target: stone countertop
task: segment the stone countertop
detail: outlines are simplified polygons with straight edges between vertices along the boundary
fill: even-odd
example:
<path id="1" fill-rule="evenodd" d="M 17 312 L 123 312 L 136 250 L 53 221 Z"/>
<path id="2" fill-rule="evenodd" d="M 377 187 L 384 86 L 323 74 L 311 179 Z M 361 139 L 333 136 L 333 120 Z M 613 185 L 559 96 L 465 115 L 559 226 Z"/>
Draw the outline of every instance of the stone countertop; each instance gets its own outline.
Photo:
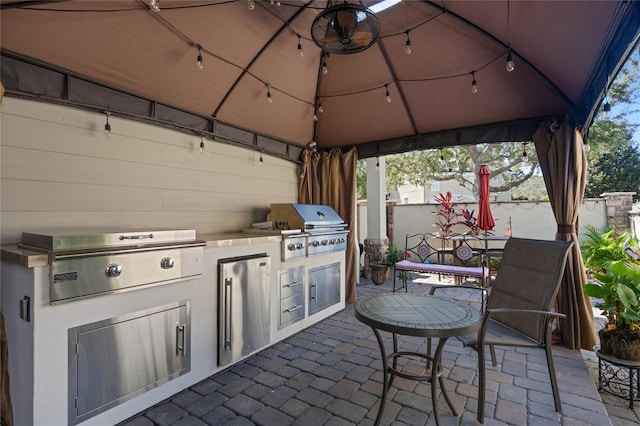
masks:
<path id="1" fill-rule="evenodd" d="M 260 244 L 276 242 L 281 242 L 281 235 L 269 235 L 257 233 L 256 234 L 245 232 L 237 232 L 233 233 L 213 233 L 197 234 L 197 240 L 206 241 L 206 248 L 228 247 L 235 246 Z M 47 253 L 20 248 L 17 244 L 0 246 L 0 260 L 30 268 L 48 266 L 49 262 Z"/>

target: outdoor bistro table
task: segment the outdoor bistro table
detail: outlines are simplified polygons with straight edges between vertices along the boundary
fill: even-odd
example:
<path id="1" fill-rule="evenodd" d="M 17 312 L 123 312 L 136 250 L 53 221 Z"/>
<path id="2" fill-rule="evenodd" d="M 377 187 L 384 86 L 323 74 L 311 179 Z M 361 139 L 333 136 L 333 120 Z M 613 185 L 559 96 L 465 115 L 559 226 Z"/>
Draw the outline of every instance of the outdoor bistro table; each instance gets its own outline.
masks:
<path id="1" fill-rule="evenodd" d="M 395 376 L 413 380 L 430 381 L 434 415 L 437 425 L 439 424 L 436 405 L 436 379 L 439 379 L 442 393 L 454 416 L 458 416 L 446 392 L 442 377 L 441 362 L 442 351 L 446 341 L 450 337 L 471 333 L 480 328 L 481 313 L 469 306 L 452 301 L 432 296 L 407 293 L 403 294 L 390 293 L 370 296 L 357 301 L 354 306 L 354 314 L 357 319 L 371 327 L 379 344 L 382 358 L 384 382 L 381 400 L 375 423 L 379 424 L 382 417 L 388 390 Z M 408 351 L 398 351 L 397 334 L 440 339 L 434 355 Z M 397 359 L 406 356 L 420 357 L 427 361 L 427 368 L 432 361 L 431 369 L 423 375 L 413 375 L 405 373 L 398 369 Z M 393 353 L 387 355 L 379 330 L 393 333 Z M 393 364 L 389 367 L 389 359 Z"/>

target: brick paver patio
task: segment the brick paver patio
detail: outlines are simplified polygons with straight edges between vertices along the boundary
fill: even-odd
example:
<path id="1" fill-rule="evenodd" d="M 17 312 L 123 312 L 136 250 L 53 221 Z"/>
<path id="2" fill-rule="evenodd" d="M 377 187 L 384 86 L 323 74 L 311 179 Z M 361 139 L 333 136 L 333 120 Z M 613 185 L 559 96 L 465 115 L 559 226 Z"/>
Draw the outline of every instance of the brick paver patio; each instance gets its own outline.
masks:
<path id="1" fill-rule="evenodd" d="M 352 306 L 347 306 L 344 310 L 187 389 L 123 422 L 126 426 L 167 425 L 303 425 L 372 425 L 377 413 L 382 385 L 380 352 L 372 330 L 353 317 Z M 554 346 L 553 350 L 562 404 L 562 414 L 555 413 L 543 350 L 523 348 L 497 348 L 498 366 L 487 368 L 486 425 L 638 425 L 638 409 L 630 410 L 620 398 L 599 394 L 595 382 L 597 375 L 597 361 L 593 352 L 570 350 L 562 346 Z M 461 414 L 458 418 L 452 415 L 440 393 L 438 403 L 441 425 L 477 425 L 477 354 L 454 339 L 448 339 L 443 356 L 445 384 L 454 405 Z M 396 378 L 390 390 L 382 421 L 386 425 L 434 425 L 429 384 Z M 391 282 L 377 287 L 364 278 L 357 290 L 359 298 L 378 292 L 391 292 Z M 427 351 L 425 339 L 401 336 L 400 347 L 409 350 Z M 462 292 L 457 288 L 456 299 L 466 303 L 477 303 L 475 292 Z M 410 359 L 404 368 L 420 372 L 425 364 Z M 410 284 L 409 291 L 423 293 L 428 291 L 429 285 Z M 446 289 L 440 296 L 453 297 Z"/>

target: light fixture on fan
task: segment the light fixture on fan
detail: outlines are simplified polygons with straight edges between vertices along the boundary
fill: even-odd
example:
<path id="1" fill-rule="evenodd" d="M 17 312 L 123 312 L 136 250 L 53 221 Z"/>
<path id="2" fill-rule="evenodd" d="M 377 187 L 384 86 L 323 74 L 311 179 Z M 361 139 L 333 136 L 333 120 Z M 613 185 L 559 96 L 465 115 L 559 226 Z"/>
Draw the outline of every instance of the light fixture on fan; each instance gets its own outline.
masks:
<path id="1" fill-rule="evenodd" d="M 377 17 L 370 9 L 358 4 L 351 4 L 346 2 L 334 5 L 328 1 L 328 7 L 317 16 L 312 23 L 311 34 L 314 41 L 323 51 L 338 54 L 350 54 L 364 51 L 377 41 L 380 34 L 380 23 Z"/>

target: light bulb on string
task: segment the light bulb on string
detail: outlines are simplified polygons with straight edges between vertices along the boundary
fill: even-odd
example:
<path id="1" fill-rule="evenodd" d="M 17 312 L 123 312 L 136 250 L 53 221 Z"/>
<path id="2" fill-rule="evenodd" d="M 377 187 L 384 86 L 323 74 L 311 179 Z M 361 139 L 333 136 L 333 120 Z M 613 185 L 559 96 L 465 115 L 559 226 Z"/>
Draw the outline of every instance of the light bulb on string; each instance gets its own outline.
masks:
<path id="1" fill-rule="evenodd" d="M 405 52 L 408 56 L 409 55 L 412 53 L 412 48 L 411 41 L 409 37 L 409 30 L 406 31 L 407 38 L 405 46 Z"/>
<path id="2" fill-rule="evenodd" d="M 255 0 L 248 0 L 247 5 L 247 6 L 250 11 L 253 11 L 255 7 Z"/>
<path id="3" fill-rule="evenodd" d="M 507 41 L 508 53 L 506 61 L 506 71 L 510 72 L 514 71 L 515 65 L 513 61 L 511 48 L 510 43 L 510 2 L 511 1 L 507 0 Z"/>
<path id="4" fill-rule="evenodd" d="M 511 50 L 509 48 L 508 56 L 507 54 L 506 69 L 509 73 L 510 72 L 514 71 L 515 67 L 515 65 L 512 58 Z"/>
<path id="5" fill-rule="evenodd" d="M 440 160 L 443 161 L 445 160 L 442 150 L 440 150 Z"/>
<path id="6" fill-rule="evenodd" d="M 204 138 L 201 134 L 200 149 L 200 153 L 204 153 L 205 151 L 205 147 Z"/>
<path id="7" fill-rule="evenodd" d="M 298 55 L 301 59 L 304 55 L 302 48 L 301 42 L 301 38 L 298 34 L 298 42 L 297 47 Z"/>
<path id="8" fill-rule="evenodd" d="M 161 0 L 150 0 L 150 4 L 149 6 L 151 10 L 155 12 L 159 12 L 160 11 L 159 2 Z"/>
<path id="9" fill-rule="evenodd" d="M 376 171 L 379 171 L 380 169 L 380 164 L 379 157 L 377 157 L 377 160 L 375 168 L 376 168 Z"/>
<path id="10" fill-rule="evenodd" d="M 475 78 L 475 71 L 472 71 L 472 81 L 471 86 L 472 86 L 471 90 L 473 94 L 476 94 L 478 91 L 478 87 L 477 82 Z"/>
<path id="11" fill-rule="evenodd" d="M 104 127 L 105 132 L 108 137 L 111 137 L 111 126 L 109 122 L 109 118 L 110 114 L 109 112 L 105 112 L 106 116 L 106 123 Z"/>
<path id="12" fill-rule="evenodd" d="M 322 65 L 322 73 L 323 75 L 327 75 L 328 73 L 328 69 L 326 61 L 326 55 L 323 56 Z"/>
<path id="13" fill-rule="evenodd" d="M 527 142 L 523 143 L 523 150 L 522 155 L 523 161 L 526 161 L 527 160 L 526 143 Z"/>
<path id="14" fill-rule="evenodd" d="M 392 100 L 391 99 L 388 87 L 388 84 L 385 85 L 386 92 L 385 97 L 386 95 L 386 101 L 387 103 L 391 103 Z"/>
<path id="15" fill-rule="evenodd" d="M 271 87 L 269 83 L 267 86 L 267 100 L 269 103 L 273 103 L 273 101 L 271 95 L 270 89 Z"/>
<path id="16" fill-rule="evenodd" d="M 260 152 L 259 165 L 262 166 L 264 166 L 264 162 L 263 153 L 261 150 Z"/>
<path id="17" fill-rule="evenodd" d="M 198 44 L 196 44 L 196 46 L 198 50 L 198 54 L 197 59 L 196 66 L 198 70 L 203 70 L 204 66 L 203 65 L 203 58 L 201 52 L 202 47 Z"/>
<path id="18" fill-rule="evenodd" d="M 314 122 L 317 122 L 318 118 L 318 117 L 317 113 L 314 113 L 313 118 Z"/>

